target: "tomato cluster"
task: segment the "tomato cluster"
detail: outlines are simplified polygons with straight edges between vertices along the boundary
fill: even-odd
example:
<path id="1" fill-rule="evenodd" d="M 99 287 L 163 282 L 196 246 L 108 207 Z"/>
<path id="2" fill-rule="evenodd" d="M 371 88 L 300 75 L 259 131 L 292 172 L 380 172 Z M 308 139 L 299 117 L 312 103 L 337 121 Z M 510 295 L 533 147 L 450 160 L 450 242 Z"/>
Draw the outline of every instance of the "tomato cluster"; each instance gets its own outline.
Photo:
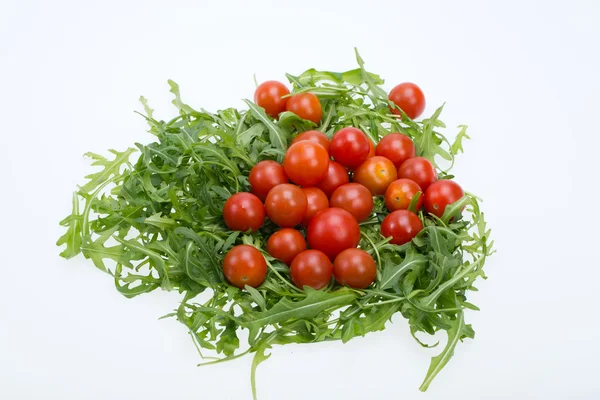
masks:
<path id="1" fill-rule="evenodd" d="M 423 206 L 427 213 L 442 217 L 447 205 L 459 200 L 464 194 L 460 186 L 451 180 L 439 180 L 434 165 L 425 158 L 419 157 L 412 139 L 401 133 L 390 133 L 374 144 L 363 131 L 355 127 L 346 127 L 334 133 L 331 141 L 323 132 L 312 130 L 297 134 L 287 150 L 282 164 L 272 160 L 261 161 L 252 168 L 248 178 L 252 193 L 236 193 L 226 201 L 223 212 L 224 223 L 234 231 L 256 231 L 262 227 L 266 217 L 281 228 L 271 235 L 266 244 L 266 253 L 288 265 L 291 279 L 299 287 L 308 286 L 318 290 L 330 284 L 333 277 L 338 284 L 362 289 L 372 284 L 376 277 L 377 267 L 372 255 L 358 247 L 361 235 L 359 223 L 375 217 L 373 196 L 382 196 L 389 211 L 381 223 L 381 234 L 393 244 L 401 245 L 410 242 L 423 228 L 422 218 L 417 213 Z M 281 82 L 269 81 L 257 86 L 254 102 L 265 109 L 266 114 L 274 118 L 284 111 L 290 111 L 305 119 L 319 124 L 322 116 L 322 109 L 318 97 L 311 93 L 291 94 Z M 259 250 L 249 245 L 239 245 L 229 251 L 224 260 L 224 275 L 230 283 L 241 288 L 247 285 L 256 287 L 264 281 L 267 271 L 265 259 Z M 425 106 L 424 97 L 419 87 L 405 82 L 390 91 L 389 99 L 396 107 L 389 109 L 394 113 L 400 113 L 399 108 L 410 118 L 418 118 Z"/>

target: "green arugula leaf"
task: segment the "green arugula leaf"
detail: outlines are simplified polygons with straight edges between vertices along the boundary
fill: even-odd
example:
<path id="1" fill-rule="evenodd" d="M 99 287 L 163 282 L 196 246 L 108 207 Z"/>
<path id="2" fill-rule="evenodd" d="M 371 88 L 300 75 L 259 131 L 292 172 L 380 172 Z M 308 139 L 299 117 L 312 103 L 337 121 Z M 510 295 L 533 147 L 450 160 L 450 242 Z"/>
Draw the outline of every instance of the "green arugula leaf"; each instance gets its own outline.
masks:
<path id="1" fill-rule="evenodd" d="M 391 258 L 386 258 L 386 263 L 384 266 L 378 286 L 382 289 L 388 289 L 395 286 L 398 282 L 402 275 L 418 266 L 427 262 L 426 257 L 418 253 L 414 247 L 410 246 L 406 252 L 405 258 L 398 264 L 394 264 Z"/>

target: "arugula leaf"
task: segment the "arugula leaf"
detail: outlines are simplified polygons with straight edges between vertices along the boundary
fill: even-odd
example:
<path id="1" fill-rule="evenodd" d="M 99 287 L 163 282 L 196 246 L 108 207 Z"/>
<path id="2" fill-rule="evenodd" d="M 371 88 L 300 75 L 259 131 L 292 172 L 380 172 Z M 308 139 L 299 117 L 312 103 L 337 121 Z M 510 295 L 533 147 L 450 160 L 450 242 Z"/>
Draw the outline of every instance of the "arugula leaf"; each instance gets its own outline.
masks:
<path id="1" fill-rule="evenodd" d="M 414 247 L 410 246 L 406 252 L 406 255 L 400 264 L 393 264 L 393 258 L 386 258 L 386 263 L 384 265 L 381 277 L 378 284 L 381 289 L 389 289 L 396 285 L 403 274 L 412 269 L 427 262 L 426 257 L 418 253 Z"/>

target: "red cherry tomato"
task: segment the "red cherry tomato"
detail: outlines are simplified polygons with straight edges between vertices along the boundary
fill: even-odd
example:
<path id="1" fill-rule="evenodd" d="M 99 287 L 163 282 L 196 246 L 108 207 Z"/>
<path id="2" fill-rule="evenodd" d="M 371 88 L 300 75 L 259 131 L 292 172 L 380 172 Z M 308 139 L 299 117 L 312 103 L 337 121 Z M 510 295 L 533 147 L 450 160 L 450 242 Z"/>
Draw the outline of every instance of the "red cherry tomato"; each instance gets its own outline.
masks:
<path id="1" fill-rule="evenodd" d="M 282 83 L 277 81 L 266 81 L 259 85 L 256 90 L 254 96 L 254 102 L 259 106 L 265 109 L 266 114 L 274 118 L 278 117 L 278 114 L 286 110 L 286 105 L 288 101 L 288 98 L 281 98 L 290 93 L 289 89 Z"/>
<path id="2" fill-rule="evenodd" d="M 406 210 L 396 210 L 385 217 L 381 225 L 381 232 L 384 237 L 392 237 L 390 243 L 400 245 L 411 241 L 423 228 L 422 222 L 416 214 Z"/>
<path id="3" fill-rule="evenodd" d="M 280 184 L 271 189 L 268 194 L 265 202 L 266 214 L 274 223 L 282 227 L 292 227 L 301 223 L 307 208 L 307 200 L 305 194 L 299 187 L 289 184 Z"/>
<path id="4" fill-rule="evenodd" d="M 330 161 L 329 164 L 328 171 L 325 177 L 317 186 L 319 188 L 329 197 L 331 197 L 332 193 L 339 187 L 349 182 L 348 172 L 345 167 L 338 163 L 334 161 Z"/>
<path id="5" fill-rule="evenodd" d="M 397 178 L 403 178 L 412 180 L 418 184 L 423 191 L 426 191 L 429 186 L 437 180 L 437 173 L 434 167 L 429 160 L 421 157 L 415 157 L 409 159 L 402 164 L 398 170 Z"/>
<path id="6" fill-rule="evenodd" d="M 387 208 L 391 211 L 403 209 L 408 209 L 413 198 L 418 192 L 421 192 L 419 199 L 416 204 L 416 210 L 419 210 L 423 204 L 423 198 L 424 196 L 419 185 L 410 179 L 398 179 L 391 183 L 385 193 L 385 201 Z"/>
<path id="7" fill-rule="evenodd" d="M 373 146 L 373 142 L 369 139 L 369 143 L 370 149 L 368 154 L 367 159 L 375 156 L 376 154 L 376 150 L 374 144 Z"/>
<path id="8" fill-rule="evenodd" d="M 348 212 L 340 208 L 330 208 L 320 212 L 310 221 L 307 231 L 307 238 L 309 246 L 314 249 L 319 250 L 326 254 L 330 259 L 334 259 L 340 252 L 348 248 L 352 248 L 357 247 L 360 239 L 360 228 L 355 218 Z"/>
<path id="9" fill-rule="evenodd" d="M 425 108 L 425 98 L 423 92 L 415 83 L 405 82 L 394 87 L 390 92 L 388 98 L 391 101 L 406 113 L 409 118 L 414 119 L 420 116 L 423 112 Z M 391 112 L 400 116 L 400 111 L 395 108 L 390 108 Z"/>
<path id="10" fill-rule="evenodd" d="M 374 196 L 383 195 L 388 187 L 397 177 L 397 173 L 396 168 L 391 161 L 384 157 L 379 156 L 375 156 L 364 161 L 354 172 L 353 181 L 362 185 L 369 189 Z"/>
<path id="11" fill-rule="evenodd" d="M 251 170 L 248 178 L 252 189 L 252 193 L 256 195 L 261 201 L 265 200 L 268 193 L 272 188 L 280 184 L 288 182 L 288 178 L 282 165 L 273 160 L 264 160 L 256 164 Z"/>
<path id="12" fill-rule="evenodd" d="M 258 197 L 250 193 L 244 192 L 233 194 L 225 203 L 223 211 L 223 216 L 225 223 L 231 230 L 244 232 L 250 229 L 254 231 L 260 228 L 264 222 L 265 214 L 265 209 L 262 203 Z"/>
<path id="13" fill-rule="evenodd" d="M 333 273 L 336 280 L 340 285 L 346 285 L 358 289 L 362 289 L 367 288 L 370 284 L 374 282 L 376 275 L 376 264 L 374 260 L 366 251 L 355 248 L 343 250 L 336 258 L 333 265 Z"/>
<path id="14" fill-rule="evenodd" d="M 370 148 L 368 137 L 361 130 L 351 127 L 346 127 L 334 134 L 330 147 L 330 152 L 332 157 L 341 164 L 352 169 L 361 164 L 368 156 Z"/>
<path id="15" fill-rule="evenodd" d="M 316 250 L 306 250 L 296 256 L 292 262 L 290 269 L 290 273 L 293 283 L 301 288 L 308 286 L 317 290 L 327 286 L 331 279 L 333 267 L 331 262 L 327 256 L 323 252 Z"/>
<path id="16" fill-rule="evenodd" d="M 454 203 L 464 196 L 464 192 L 460 185 L 459 185 L 453 181 L 447 180 L 442 180 L 431 184 L 425 193 L 425 208 L 427 212 L 435 215 L 441 218 L 443 215 L 447 205 Z"/>
<path id="17" fill-rule="evenodd" d="M 294 144 L 300 141 L 307 140 L 313 141 L 319 144 L 324 147 L 327 152 L 329 152 L 330 142 L 329 138 L 321 132 L 314 130 L 310 130 L 299 134 L 299 135 L 294 138 L 291 144 Z"/>
<path id="18" fill-rule="evenodd" d="M 321 121 L 322 115 L 322 106 L 317 96 L 311 93 L 301 93 L 289 97 L 286 108 L 288 111 L 292 112 L 302 118 L 313 122 L 317 124 Z"/>
<path id="19" fill-rule="evenodd" d="M 371 215 L 373 208 L 373 198 L 371 192 L 363 185 L 356 183 L 348 183 L 335 190 L 330 199 L 330 203 L 331 207 L 337 207 L 347 211 L 359 222 L 366 220 Z"/>
<path id="20" fill-rule="evenodd" d="M 413 141 L 408 136 L 398 133 L 390 133 L 382 138 L 378 144 L 376 150 L 376 155 L 386 157 L 394 164 L 396 168 L 399 168 L 404 161 L 416 156 L 416 150 Z"/>
<path id="21" fill-rule="evenodd" d="M 285 264 L 290 265 L 293 259 L 307 248 L 305 239 L 299 231 L 291 228 L 283 228 L 270 236 L 267 242 L 267 251 L 271 256 L 284 262 Z"/>
<path id="22" fill-rule="evenodd" d="M 329 207 L 329 201 L 327 197 L 324 192 L 320 189 L 316 187 L 306 187 L 302 189 L 307 199 L 307 209 L 301 224 L 307 226 L 311 219 L 319 212 Z"/>
<path id="23" fill-rule="evenodd" d="M 223 271 L 226 278 L 231 284 L 242 289 L 246 285 L 253 287 L 259 286 L 265 279 L 267 271 L 266 261 L 260 251 L 249 245 L 238 245 L 230 250 L 226 255 L 223 262 Z"/>
<path id="24" fill-rule="evenodd" d="M 329 163 L 329 155 L 324 147 L 312 141 L 300 141 L 290 146 L 285 155 L 284 162 L 284 168 L 287 175 L 292 182 L 302 186 L 312 186 L 317 184 L 323 180 L 327 174 Z"/>

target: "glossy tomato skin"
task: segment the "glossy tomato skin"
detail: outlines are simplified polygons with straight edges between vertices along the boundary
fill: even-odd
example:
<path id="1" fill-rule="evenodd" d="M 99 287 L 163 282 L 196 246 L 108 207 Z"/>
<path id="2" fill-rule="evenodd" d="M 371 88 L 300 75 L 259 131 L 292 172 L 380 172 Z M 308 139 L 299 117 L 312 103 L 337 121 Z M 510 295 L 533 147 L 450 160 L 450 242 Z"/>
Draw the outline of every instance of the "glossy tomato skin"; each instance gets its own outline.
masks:
<path id="1" fill-rule="evenodd" d="M 285 155 L 284 162 L 284 168 L 287 175 L 292 182 L 302 186 L 312 186 L 317 184 L 323 180 L 327 174 L 329 163 L 329 153 L 320 145 L 312 141 L 300 141 L 290 146 Z"/>
<path id="2" fill-rule="evenodd" d="M 424 202 L 426 211 L 441 218 L 443 215 L 447 205 L 454 203 L 464 196 L 464 192 L 460 185 L 450 180 L 440 180 L 430 185 L 425 194 L 425 198 Z"/>
<path id="3" fill-rule="evenodd" d="M 421 157 L 415 157 L 409 159 L 402 164 L 398 170 L 397 174 L 398 178 L 403 178 L 412 180 L 419 185 L 423 192 L 433 183 L 437 181 L 437 173 L 435 168 L 429 160 Z"/>
<path id="4" fill-rule="evenodd" d="M 342 251 L 348 248 L 352 248 L 357 247 L 360 239 L 360 228 L 355 218 L 349 212 L 339 208 L 330 208 L 320 212 L 310 221 L 307 231 L 307 238 L 309 246 L 313 249 L 320 250 L 332 260 Z"/>
<path id="5" fill-rule="evenodd" d="M 416 214 L 406 210 L 396 210 L 385 217 L 381 225 L 381 232 L 384 237 L 392 237 L 389 243 L 400 245 L 411 241 L 423 228 L 422 222 Z"/>
<path id="6" fill-rule="evenodd" d="M 311 93 L 301 93 L 289 97 L 286 107 L 287 111 L 292 112 L 302 118 L 313 122 L 317 124 L 321 121 L 322 115 L 322 106 L 317 96 Z"/>
<path id="7" fill-rule="evenodd" d="M 356 248 L 351 248 L 343 251 L 335 258 L 333 266 L 333 273 L 336 280 L 340 285 L 346 285 L 358 289 L 362 289 L 366 288 L 374 282 L 376 275 L 376 264 L 373 258 L 364 250 Z"/>
<path id="8" fill-rule="evenodd" d="M 277 81 L 266 81 L 259 85 L 255 91 L 254 98 L 254 102 L 259 106 L 265 109 L 266 114 L 274 118 L 276 118 L 281 112 L 285 111 L 288 100 L 288 98 L 281 98 L 290 93 L 289 89 L 282 83 Z"/>
<path id="9" fill-rule="evenodd" d="M 398 133 L 390 133 L 382 138 L 378 144 L 375 151 L 377 156 L 387 157 L 398 169 L 402 163 L 411 158 L 416 156 L 416 150 L 413 141 L 408 136 Z"/>
<path id="10" fill-rule="evenodd" d="M 265 215 L 265 209 L 263 204 L 258 197 L 251 193 L 241 192 L 233 195 L 226 201 L 223 210 L 223 216 L 225 223 L 231 230 L 244 232 L 249 230 L 255 231 L 261 227 L 264 221 Z"/>
<path id="11" fill-rule="evenodd" d="M 332 195 L 330 199 L 330 206 L 342 209 L 350 213 L 355 218 L 357 222 L 361 222 L 367 219 L 372 213 L 374 203 L 372 195 L 368 188 L 358 183 L 348 183 L 337 188 Z"/>
<path id="12" fill-rule="evenodd" d="M 265 279 L 267 271 L 266 261 L 260 251 L 253 247 L 248 245 L 238 245 L 231 249 L 226 255 L 223 262 L 223 271 L 226 278 L 231 284 L 242 289 L 246 285 L 256 287 L 263 283 Z"/>
<path id="13" fill-rule="evenodd" d="M 306 241 L 303 235 L 297 230 L 290 228 L 283 228 L 269 236 L 267 243 L 267 252 L 273 257 L 280 260 L 289 266 L 293 260 L 297 255 L 306 250 Z"/>
<path id="14" fill-rule="evenodd" d="M 307 208 L 307 200 L 303 191 L 298 187 L 291 184 L 280 184 L 269 191 L 265 202 L 266 214 L 274 223 L 282 227 L 293 227 L 301 223 Z"/>
<path id="15" fill-rule="evenodd" d="M 307 209 L 301 224 L 307 226 L 311 219 L 319 212 L 329 207 L 329 200 L 325 194 L 322 190 L 316 187 L 306 187 L 302 189 L 307 199 Z"/>
<path id="16" fill-rule="evenodd" d="M 370 150 L 369 139 L 361 130 L 351 127 L 346 127 L 335 133 L 332 139 L 330 147 L 330 153 L 334 160 L 346 167 L 353 169 L 360 165 L 363 161 L 367 159 Z"/>
<path id="17" fill-rule="evenodd" d="M 423 113 L 426 104 L 424 95 L 420 87 L 413 83 L 405 82 L 394 87 L 390 92 L 388 98 L 405 112 L 409 118 L 414 119 L 418 117 Z M 395 108 L 390 108 L 391 112 L 398 115 L 401 114 L 399 110 Z"/>
<path id="18" fill-rule="evenodd" d="M 275 161 L 269 160 L 265 160 L 257 163 L 251 170 L 248 178 L 252 189 L 252 193 L 256 195 L 261 201 L 265 200 L 268 193 L 273 187 L 283 183 L 288 183 L 288 178 L 282 165 Z"/>
<path id="19" fill-rule="evenodd" d="M 317 290 L 327 286 L 331 279 L 333 267 L 329 258 L 322 252 L 318 250 L 306 250 L 295 257 L 290 267 L 290 275 L 295 285 L 301 288 L 308 286 Z"/>
<path id="20" fill-rule="evenodd" d="M 421 189 L 417 183 L 409 179 L 403 179 L 398 179 L 391 183 L 385 194 L 385 202 L 387 207 L 390 211 L 401 210 L 406 210 L 408 209 L 413 198 L 418 192 L 422 192 L 416 204 L 416 210 L 420 210 L 423 205 L 424 199 L 423 201 L 424 196 Z"/>
<path id="21" fill-rule="evenodd" d="M 359 165 L 354 172 L 353 181 L 367 187 L 374 196 L 383 195 L 388 187 L 397 177 L 397 173 L 396 168 L 390 160 L 384 157 L 378 156 L 369 158 Z"/>
<path id="22" fill-rule="evenodd" d="M 314 130 L 310 130 L 305 132 L 301 133 L 294 138 L 291 144 L 294 144 L 300 141 L 307 140 L 313 141 L 319 144 L 324 147 L 327 152 L 329 152 L 330 142 L 329 138 L 326 135 L 319 131 Z"/>
<path id="23" fill-rule="evenodd" d="M 328 196 L 326 197 L 331 197 L 332 193 L 339 187 L 349 182 L 349 178 L 348 173 L 345 167 L 337 162 L 333 161 L 329 161 L 328 171 L 325 177 L 317 186 L 319 188 Z"/>

